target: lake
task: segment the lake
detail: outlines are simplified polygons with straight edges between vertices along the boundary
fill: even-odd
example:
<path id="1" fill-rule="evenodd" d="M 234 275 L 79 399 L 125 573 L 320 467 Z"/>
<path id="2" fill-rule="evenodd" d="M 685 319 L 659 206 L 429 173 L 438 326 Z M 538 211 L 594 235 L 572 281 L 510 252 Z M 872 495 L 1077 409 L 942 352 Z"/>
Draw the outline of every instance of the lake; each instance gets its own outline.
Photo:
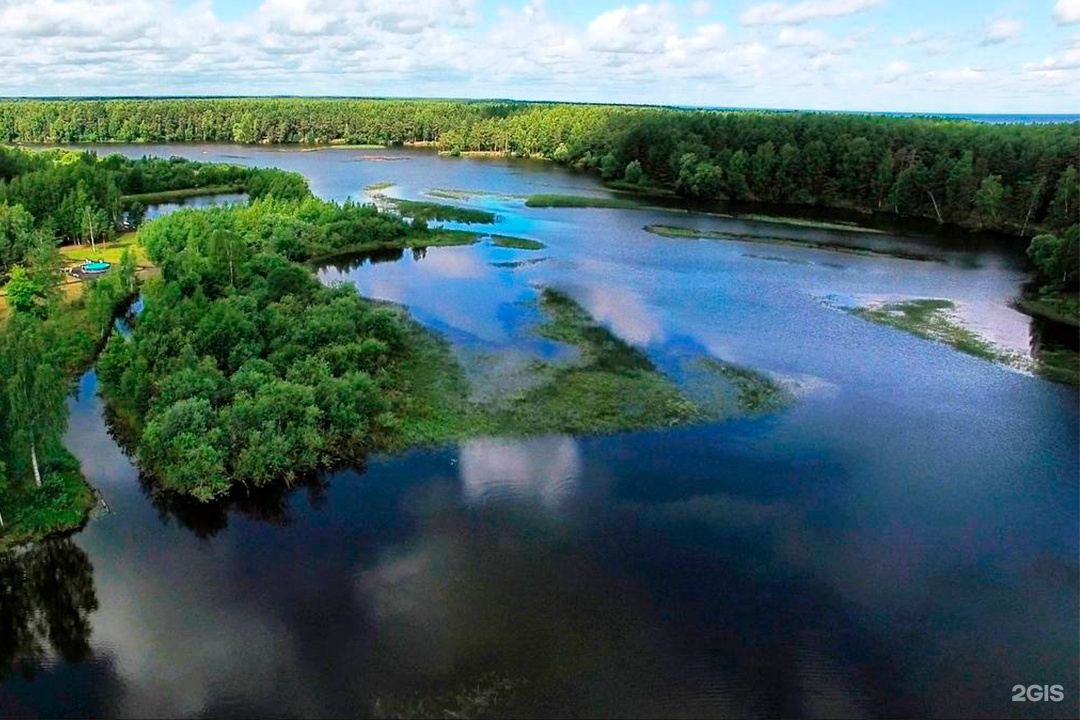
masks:
<path id="1" fill-rule="evenodd" d="M 792 387 L 797 402 L 782 412 L 684 428 L 591 437 L 489 438 L 370 459 L 367 465 L 209 506 L 175 502 L 144 481 L 113 437 L 90 372 L 72 398 L 67 444 L 108 505 L 83 531 L 22 560 L 56 585 L 39 599 L 43 650 L 34 664 L 15 668 L 0 685 L 0 716 L 327 716 L 404 714 L 449 695 L 502 693 L 505 713 L 530 716 L 1056 716 L 1077 714 L 1080 428 L 1077 392 L 850 315 L 836 306 L 874 298 L 948 297 L 973 327 L 1003 346 L 1026 353 L 1033 341 L 1031 320 L 1008 306 L 1028 276 L 1021 257 L 966 238 L 948 242 L 913 234 L 834 231 L 659 209 L 530 209 L 519 196 L 531 193 L 606 194 L 596 179 L 542 162 L 442 157 L 420 150 L 317 150 L 219 145 L 116 145 L 98 150 L 279 167 L 304 173 L 320 198 L 363 200 L 365 186 L 386 181 L 389 196 L 417 199 L 436 188 L 473 191 L 467 204 L 497 213 L 491 232 L 540 240 L 545 250 L 512 250 L 489 243 L 343 260 L 319 270 L 322 281 L 351 283 L 364 295 L 403 304 L 423 323 L 448 337 L 480 392 L 516 377 L 531 359 L 561 352 L 530 333 L 538 287 L 558 287 L 680 383 L 689 357 L 707 355 L 766 373 Z M 935 255 L 936 262 L 871 257 L 760 243 L 659 237 L 643 230 L 654 223 L 736 234 L 824 241 Z M 1012 702 L 1016 684 L 1062 684 L 1064 702 Z"/>

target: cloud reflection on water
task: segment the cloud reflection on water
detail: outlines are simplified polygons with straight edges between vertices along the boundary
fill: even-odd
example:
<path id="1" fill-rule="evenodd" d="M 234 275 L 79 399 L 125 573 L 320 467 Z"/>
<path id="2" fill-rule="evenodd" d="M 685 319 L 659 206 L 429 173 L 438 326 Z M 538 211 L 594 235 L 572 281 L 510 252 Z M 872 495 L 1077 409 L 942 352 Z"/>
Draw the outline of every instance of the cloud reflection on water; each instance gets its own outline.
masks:
<path id="1" fill-rule="evenodd" d="M 569 436 L 553 436 L 524 440 L 479 439 L 462 443 L 460 450 L 460 472 L 465 500 L 473 505 L 501 499 L 537 500 L 548 510 L 563 508 L 576 491 L 582 474 L 582 460 L 577 440 Z"/>

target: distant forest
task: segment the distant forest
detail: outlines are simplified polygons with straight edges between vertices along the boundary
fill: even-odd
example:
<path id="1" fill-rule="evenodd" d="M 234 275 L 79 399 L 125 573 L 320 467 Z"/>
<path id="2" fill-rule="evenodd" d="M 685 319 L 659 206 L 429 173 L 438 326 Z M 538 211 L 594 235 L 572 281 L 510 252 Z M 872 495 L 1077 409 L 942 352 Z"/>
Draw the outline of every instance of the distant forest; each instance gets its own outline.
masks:
<path id="1" fill-rule="evenodd" d="M 33 143 L 116 142 L 174 142 L 430 144 L 449 152 L 496 152 L 542 158 L 596 172 L 623 189 L 666 189 L 689 198 L 760 201 L 883 212 L 1030 237 L 1046 230 L 1060 234 L 1077 220 L 1080 203 L 1080 124 L 994 125 L 956 120 L 814 113 L 682 110 L 646 107 L 437 100 L 258 99 L 118 100 L 15 100 L 0 102 L 0 141 Z"/>

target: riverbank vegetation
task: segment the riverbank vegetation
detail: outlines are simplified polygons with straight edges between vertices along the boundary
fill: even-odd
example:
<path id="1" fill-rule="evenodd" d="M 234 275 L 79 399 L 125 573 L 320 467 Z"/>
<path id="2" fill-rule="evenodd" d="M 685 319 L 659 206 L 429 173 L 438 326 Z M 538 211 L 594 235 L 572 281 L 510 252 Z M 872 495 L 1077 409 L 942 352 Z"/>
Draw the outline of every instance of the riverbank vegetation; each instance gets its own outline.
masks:
<path id="1" fill-rule="evenodd" d="M 93 492 L 84 482 L 77 462 L 60 442 L 67 422 L 66 398 L 76 377 L 91 363 L 109 333 L 116 313 L 134 296 L 137 269 L 133 254 L 125 248 L 115 271 L 86 284 L 86 290 L 75 300 L 66 303 L 58 283 L 60 257 L 48 236 L 39 233 L 24 266 L 14 267 L 7 289 L 8 316 L 0 332 L 0 550 L 81 526 L 95 501 Z"/>

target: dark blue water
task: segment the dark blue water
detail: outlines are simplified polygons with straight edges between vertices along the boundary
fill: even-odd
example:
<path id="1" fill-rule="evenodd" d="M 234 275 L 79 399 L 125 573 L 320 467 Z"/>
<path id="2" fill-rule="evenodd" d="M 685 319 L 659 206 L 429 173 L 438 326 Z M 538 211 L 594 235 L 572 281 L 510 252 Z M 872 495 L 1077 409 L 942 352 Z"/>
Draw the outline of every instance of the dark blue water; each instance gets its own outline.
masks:
<path id="1" fill-rule="evenodd" d="M 39 635 L 38 651 L 19 649 L 20 666 L 0 687 L 0 715 L 367 715 L 400 703 L 505 681 L 515 689 L 499 712 L 533 716 L 1076 716 L 1080 409 L 1074 391 L 833 310 L 829 297 L 949 297 L 976 327 L 1010 347 L 1026 348 L 1028 321 L 1007 307 L 1026 274 L 1015 258 L 986 251 L 946 251 L 938 263 L 871 258 L 744 242 L 667 240 L 641 230 L 656 222 L 751 233 L 766 232 L 752 223 L 663 211 L 530 210 L 508 192 L 598 192 L 593 179 L 534 163 L 439 158 L 414 152 L 328 150 L 319 152 L 189 146 L 154 148 L 151 152 L 276 165 L 304 171 L 324 197 L 362 197 L 365 184 L 393 179 L 391 194 L 414 198 L 436 187 L 499 191 L 470 201 L 499 213 L 498 232 L 542 240 L 544 251 L 509 251 L 487 243 L 325 268 L 323 280 L 351 282 L 364 294 L 402 303 L 450 339 L 476 379 L 502 377 L 518 358 L 558 355 L 527 332 L 538 316 L 526 304 L 542 285 L 562 288 L 617 333 L 673 373 L 686 353 L 702 353 L 766 371 L 796 389 L 797 404 L 783 413 L 688 428 L 600 437 L 484 438 L 445 448 L 370 459 L 367 467 L 322 476 L 299 488 L 247 495 L 208 508 L 177 503 L 143 482 L 110 435 L 90 374 L 73 400 L 68 443 L 111 509 L 49 555 L 23 560 L 38 575 L 70 578 L 69 600 L 39 609 L 58 631 Z M 1012 685 L 1062 684 L 1061 703 L 1014 703 Z M 768 233 L 853 242 L 851 234 L 769 226 Z M 858 241 L 925 250 L 925 239 L 872 235 Z"/>

